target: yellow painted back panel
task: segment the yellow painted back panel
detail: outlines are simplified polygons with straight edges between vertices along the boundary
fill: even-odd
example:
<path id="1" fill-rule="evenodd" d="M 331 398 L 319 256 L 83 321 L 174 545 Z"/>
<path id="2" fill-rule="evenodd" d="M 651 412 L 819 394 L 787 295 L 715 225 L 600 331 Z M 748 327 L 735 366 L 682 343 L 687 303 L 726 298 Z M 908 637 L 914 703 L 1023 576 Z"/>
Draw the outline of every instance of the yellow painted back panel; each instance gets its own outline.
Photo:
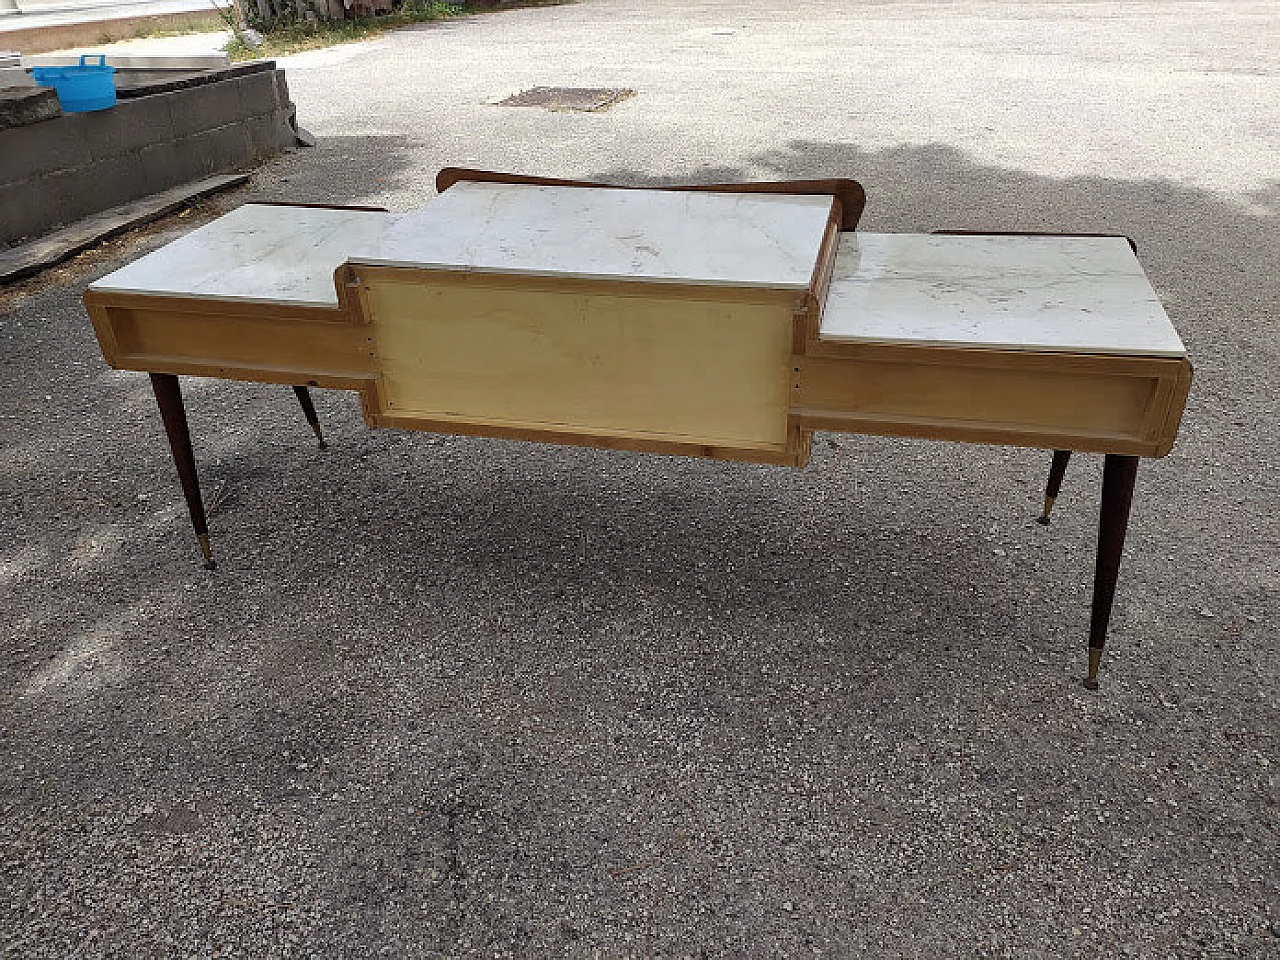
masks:
<path id="1" fill-rule="evenodd" d="M 657 294 L 640 284 L 602 285 L 523 283 L 518 279 L 405 271 L 403 278 L 372 269 L 363 277 L 365 306 L 373 329 L 383 413 L 398 417 L 445 418 L 537 428 L 551 427 L 617 436 L 631 433 L 702 443 L 785 448 L 791 372 L 793 295 L 771 291 L 726 290 L 721 300 L 713 290 L 686 288 L 687 298 L 669 288 Z"/>

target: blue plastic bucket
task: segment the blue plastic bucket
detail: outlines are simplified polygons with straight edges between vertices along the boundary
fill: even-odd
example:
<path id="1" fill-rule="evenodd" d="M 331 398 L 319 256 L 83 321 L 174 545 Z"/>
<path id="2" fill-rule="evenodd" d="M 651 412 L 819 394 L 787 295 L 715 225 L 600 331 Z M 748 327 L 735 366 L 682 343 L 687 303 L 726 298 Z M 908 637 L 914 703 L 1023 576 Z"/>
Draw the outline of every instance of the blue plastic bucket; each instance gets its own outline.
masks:
<path id="1" fill-rule="evenodd" d="M 81 55 L 79 66 L 57 67 L 33 67 L 31 72 L 36 84 L 54 87 L 62 108 L 65 113 L 97 111 L 111 107 L 117 102 L 113 76 L 115 68 L 105 64 L 105 55 Z M 92 59 L 97 59 L 97 64 L 87 63 Z"/>

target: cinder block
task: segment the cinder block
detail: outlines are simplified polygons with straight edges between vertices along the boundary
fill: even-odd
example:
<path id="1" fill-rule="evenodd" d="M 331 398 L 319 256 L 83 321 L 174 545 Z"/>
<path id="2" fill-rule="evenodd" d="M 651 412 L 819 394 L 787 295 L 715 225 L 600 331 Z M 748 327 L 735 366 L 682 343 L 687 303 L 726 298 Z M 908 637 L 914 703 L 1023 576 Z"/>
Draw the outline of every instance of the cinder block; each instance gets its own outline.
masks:
<path id="1" fill-rule="evenodd" d="M 82 137 L 80 127 L 68 116 L 60 116 L 43 122 L 0 130 L 0 184 L 21 182 L 36 176 L 84 164 L 88 155 L 88 148 Z"/>
<path id="2" fill-rule="evenodd" d="M 283 104 L 291 102 L 286 76 L 284 70 L 275 70 L 272 73 L 277 89 L 277 94 L 279 102 Z"/>
<path id="3" fill-rule="evenodd" d="M 243 84 L 262 75 L 251 75 L 250 77 L 233 79 L 158 95 L 168 98 L 173 124 L 172 129 L 176 139 L 203 131 L 219 128 L 235 122 L 247 115 L 243 100 Z"/>
<path id="4" fill-rule="evenodd" d="M 135 156 L 136 162 L 142 170 L 143 181 L 146 185 L 148 194 L 158 192 L 199 177 L 199 173 L 192 170 L 176 142 L 171 140 L 161 143 L 153 144 L 138 152 Z"/>
<path id="5" fill-rule="evenodd" d="M 240 86 L 243 109 L 243 116 L 258 116 L 277 111 L 281 105 L 278 88 L 273 72 L 265 72 L 244 77 L 236 81 Z"/>
<path id="6" fill-rule="evenodd" d="M 244 123 L 234 123 L 211 130 L 203 131 L 174 140 L 181 165 L 192 172 L 191 179 L 210 174 L 235 169 L 248 164 L 254 158 L 253 147 Z"/>
<path id="7" fill-rule="evenodd" d="M 61 199 L 66 219 L 74 220 L 147 195 L 152 192 L 146 180 L 145 173 L 137 161 L 136 155 L 121 155 L 94 162 L 79 168 L 61 171 L 43 179 L 51 190 L 56 191 Z"/>
<path id="8" fill-rule="evenodd" d="M 284 112 L 277 112 L 252 118 L 243 122 L 249 138 L 252 157 L 256 160 L 295 150 L 297 145 L 295 132 L 287 120 L 288 114 Z"/>
<path id="9" fill-rule="evenodd" d="M 22 182 L 0 185 L 0 241 L 7 244 L 40 236 L 53 227 L 70 219 L 64 210 L 61 197 L 54 191 L 41 185 L 41 177 Z"/>
<path id="10" fill-rule="evenodd" d="M 148 145 L 173 139 L 173 125 L 169 107 L 162 94 L 119 101 L 114 107 L 106 110 L 74 115 L 68 119 L 78 125 L 89 153 L 88 161 L 93 162 L 137 151 Z"/>

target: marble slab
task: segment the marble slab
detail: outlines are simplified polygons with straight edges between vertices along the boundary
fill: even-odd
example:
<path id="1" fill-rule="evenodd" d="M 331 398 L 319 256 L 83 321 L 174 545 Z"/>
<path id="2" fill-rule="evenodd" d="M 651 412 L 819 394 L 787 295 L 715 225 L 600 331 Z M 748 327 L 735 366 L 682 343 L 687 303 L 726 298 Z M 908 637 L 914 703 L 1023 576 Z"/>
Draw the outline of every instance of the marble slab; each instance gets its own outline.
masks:
<path id="1" fill-rule="evenodd" d="M 371 247 L 350 249 L 352 263 L 465 270 L 476 272 L 793 289 L 802 290 L 810 285 L 833 202 L 832 197 L 627 190 L 461 182 L 419 210 L 400 215 Z"/>
<path id="2" fill-rule="evenodd" d="M 1185 349 L 1126 240 L 1118 238 L 1016 237 L 849 233 L 842 236 L 818 337 L 826 341 L 943 345 L 960 347 L 1178 357 L 1185 356 Z"/>
<path id="3" fill-rule="evenodd" d="M 338 307 L 333 272 L 346 261 L 350 249 L 366 245 L 386 228 L 391 216 L 383 212 L 247 204 L 89 285 L 92 290 L 300 306 Z"/>

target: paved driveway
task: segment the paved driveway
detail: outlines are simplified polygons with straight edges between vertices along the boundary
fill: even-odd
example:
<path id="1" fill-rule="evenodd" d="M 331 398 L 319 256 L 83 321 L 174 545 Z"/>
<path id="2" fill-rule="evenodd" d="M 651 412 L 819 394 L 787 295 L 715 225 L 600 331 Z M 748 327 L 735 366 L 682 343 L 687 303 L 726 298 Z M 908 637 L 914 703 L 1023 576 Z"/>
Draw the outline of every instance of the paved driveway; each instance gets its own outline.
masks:
<path id="1" fill-rule="evenodd" d="M 1048 456 L 1029 451 L 824 436 L 805 471 L 364 430 L 352 396 L 318 397 L 333 448 L 317 453 L 286 390 L 192 380 L 189 399 L 221 569 L 200 570 L 144 377 L 105 370 L 77 299 L 86 282 L 199 218 L 116 243 L 5 298 L 0 402 L 0 948 L 2 957 L 862 956 L 867 957 L 1275 957 L 1280 949 L 1277 840 L 1277 372 L 1280 35 L 1272 2 L 1015 3 L 597 2 L 428 24 L 364 44 L 297 56 L 286 65 L 301 119 L 322 144 L 269 165 L 240 196 L 417 205 L 445 163 L 632 181 L 853 175 L 868 187 L 867 229 L 1094 229 L 1130 233 L 1198 368 L 1181 440 L 1170 458 L 1144 464 L 1101 692 L 1080 689 L 1099 473 L 1096 457 L 1074 463 L 1052 527 L 1033 525 Z M 489 101 L 536 84 L 634 87 L 636 96 L 599 115 L 496 107 Z"/>

